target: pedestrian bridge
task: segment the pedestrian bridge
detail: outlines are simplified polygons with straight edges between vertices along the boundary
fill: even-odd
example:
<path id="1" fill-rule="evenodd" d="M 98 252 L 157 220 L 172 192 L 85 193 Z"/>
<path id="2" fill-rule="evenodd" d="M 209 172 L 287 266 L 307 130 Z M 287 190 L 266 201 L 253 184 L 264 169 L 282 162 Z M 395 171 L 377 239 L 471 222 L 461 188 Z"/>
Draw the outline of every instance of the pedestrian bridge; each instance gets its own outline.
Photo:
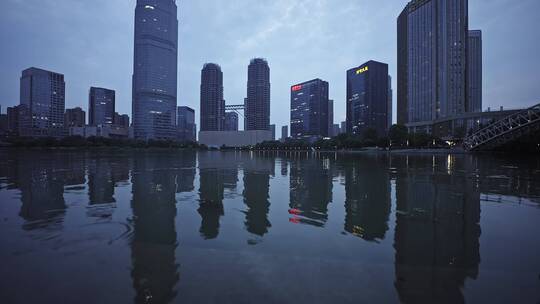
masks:
<path id="1" fill-rule="evenodd" d="M 465 148 L 469 151 L 476 151 L 493 150 L 503 145 L 523 137 L 528 136 L 534 132 L 540 130 L 540 103 L 532 107 L 505 117 L 486 127 L 465 138 L 464 143 Z"/>

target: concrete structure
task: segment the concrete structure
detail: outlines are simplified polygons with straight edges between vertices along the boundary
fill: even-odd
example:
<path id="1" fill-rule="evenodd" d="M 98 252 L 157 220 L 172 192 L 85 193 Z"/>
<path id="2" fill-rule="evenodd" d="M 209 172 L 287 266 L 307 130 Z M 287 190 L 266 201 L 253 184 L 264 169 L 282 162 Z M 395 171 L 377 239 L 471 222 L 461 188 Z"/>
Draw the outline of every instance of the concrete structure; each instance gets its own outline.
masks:
<path id="1" fill-rule="evenodd" d="M 178 115 L 177 130 L 178 134 L 177 139 L 180 141 L 192 141 L 192 142 L 196 141 L 196 133 L 195 114 L 195 110 L 189 107 L 185 106 L 179 106 L 178 109 Z"/>
<path id="2" fill-rule="evenodd" d="M 468 10 L 468 0 L 411 0 L 398 18 L 398 122 L 402 124 L 441 119 L 464 113 L 468 109 L 467 76 Z"/>
<path id="3" fill-rule="evenodd" d="M 256 58 L 251 60 L 248 69 L 247 96 L 245 100 L 245 130 L 269 130 L 270 122 L 270 69 L 266 60 L 261 58 Z"/>
<path id="4" fill-rule="evenodd" d="M 19 132 L 20 136 L 39 137 L 45 136 L 60 137 L 64 135 L 65 90 L 64 75 L 57 73 L 36 68 L 30 68 L 23 71 L 20 81 L 20 95 L 19 120 Z"/>
<path id="5" fill-rule="evenodd" d="M 115 105 L 115 92 L 116 91 L 104 88 L 91 87 L 89 93 L 89 104 L 88 108 L 89 114 L 89 125 L 95 126 L 102 125 L 111 125 L 114 123 Z"/>
<path id="6" fill-rule="evenodd" d="M 253 130 L 249 131 L 203 131 L 199 132 L 199 143 L 205 145 L 209 147 L 220 147 L 224 146 L 231 147 L 244 147 L 253 146 L 259 143 L 272 140 L 272 135 L 271 131 L 265 130 Z"/>
<path id="7" fill-rule="evenodd" d="M 238 131 L 239 129 L 239 120 L 238 113 L 234 112 L 226 112 L 225 114 L 224 131 Z"/>
<path id="8" fill-rule="evenodd" d="M 201 72 L 200 101 L 200 131 L 221 131 L 224 129 L 225 109 L 225 101 L 223 97 L 223 74 L 219 65 L 212 63 L 206 63 Z"/>
<path id="9" fill-rule="evenodd" d="M 348 70 L 347 73 L 347 133 L 362 136 L 367 130 L 371 129 L 376 130 L 378 136 L 386 136 L 390 128 L 389 121 L 389 115 L 391 120 L 391 109 L 389 109 L 389 92 L 390 88 L 389 84 L 388 65 L 377 61 L 368 61 L 362 65 Z"/>
<path id="10" fill-rule="evenodd" d="M 281 133 L 281 141 L 284 141 L 289 137 L 288 132 L 288 126 L 282 126 Z"/>
<path id="11" fill-rule="evenodd" d="M 482 102 L 483 97 L 482 90 L 483 80 L 482 71 L 483 67 L 482 60 L 482 32 L 479 30 L 469 30 L 468 47 L 468 112 L 478 112 L 482 111 Z"/>
<path id="12" fill-rule="evenodd" d="M 86 124 L 86 113 L 79 107 L 75 107 L 77 108 L 70 109 L 66 109 L 64 117 L 66 128 L 75 127 L 84 127 Z"/>
<path id="13" fill-rule="evenodd" d="M 102 125 L 98 126 L 73 127 L 69 127 L 69 136 L 80 136 L 86 138 L 93 137 L 116 138 L 122 138 L 127 139 L 129 135 L 129 129 L 120 126 L 108 125 Z"/>
<path id="14" fill-rule="evenodd" d="M 125 114 L 122 115 L 116 112 L 115 111 L 114 118 L 114 125 L 119 126 L 121 126 L 125 128 L 129 128 L 130 126 L 130 119 L 129 115 Z"/>
<path id="15" fill-rule="evenodd" d="M 132 89 L 133 102 L 132 117 L 135 138 L 144 140 L 155 139 L 172 139 L 176 137 L 177 74 L 178 23 L 177 16 L 177 8 L 175 0 L 137 0 L 135 12 L 134 58 Z"/>
<path id="16" fill-rule="evenodd" d="M 328 118 L 329 86 L 328 82 L 319 79 L 316 79 L 299 84 L 293 85 L 291 89 L 291 137 L 295 139 L 313 141 L 323 137 L 327 137 L 329 129 L 328 126 Z"/>

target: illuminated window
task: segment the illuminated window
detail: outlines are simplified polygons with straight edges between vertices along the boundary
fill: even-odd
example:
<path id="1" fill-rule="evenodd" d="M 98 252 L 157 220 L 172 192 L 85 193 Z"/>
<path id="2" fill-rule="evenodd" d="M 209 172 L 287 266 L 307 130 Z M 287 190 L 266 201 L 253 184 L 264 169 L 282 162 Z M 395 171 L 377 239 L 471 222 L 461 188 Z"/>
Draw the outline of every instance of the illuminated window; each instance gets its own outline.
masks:
<path id="1" fill-rule="evenodd" d="M 150 5 L 146 5 L 145 8 L 145 9 L 149 9 L 154 10 L 155 8 L 155 7 Z"/>

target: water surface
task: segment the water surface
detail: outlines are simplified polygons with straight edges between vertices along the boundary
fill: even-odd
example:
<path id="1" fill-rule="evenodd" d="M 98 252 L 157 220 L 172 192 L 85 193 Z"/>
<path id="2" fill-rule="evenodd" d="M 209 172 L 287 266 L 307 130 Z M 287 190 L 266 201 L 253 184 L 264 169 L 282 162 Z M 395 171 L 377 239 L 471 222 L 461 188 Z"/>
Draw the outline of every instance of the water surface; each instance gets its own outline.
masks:
<path id="1" fill-rule="evenodd" d="M 414 155 L 247 152 L 129 151 L 61 151 L 0 149 L 0 303 L 378 303 L 539 303 L 540 295 L 540 158 L 457 155 Z"/>

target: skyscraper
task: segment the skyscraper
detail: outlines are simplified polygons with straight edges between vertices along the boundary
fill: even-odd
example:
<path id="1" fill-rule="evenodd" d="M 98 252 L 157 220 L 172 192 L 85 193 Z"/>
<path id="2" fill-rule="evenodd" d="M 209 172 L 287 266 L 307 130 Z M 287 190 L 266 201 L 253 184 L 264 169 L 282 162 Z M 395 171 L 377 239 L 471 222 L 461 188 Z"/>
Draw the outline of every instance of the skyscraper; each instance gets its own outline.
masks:
<path id="1" fill-rule="evenodd" d="M 225 114 L 224 131 L 238 131 L 238 113 L 234 112 L 228 112 Z"/>
<path id="2" fill-rule="evenodd" d="M 179 106 L 178 109 L 178 123 L 177 121 L 178 140 L 183 141 L 195 141 L 196 139 L 195 111 L 191 108 L 186 106 Z"/>
<path id="3" fill-rule="evenodd" d="M 377 131 L 378 136 L 385 136 L 389 130 L 388 119 L 389 111 L 388 106 L 389 96 L 388 98 L 389 87 L 388 64 L 373 61 L 369 61 L 361 66 L 347 70 L 347 132 L 350 134 L 364 135 L 365 130 L 372 129 Z"/>
<path id="4" fill-rule="evenodd" d="M 130 119 L 129 115 L 125 114 L 120 114 L 116 112 L 115 111 L 114 118 L 114 124 L 117 126 L 121 126 L 125 128 L 129 128 L 130 126 Z"/>
<path id="5" fill-rule="evenodd" d="M 275 142 L 276 138 L 276 126 L 275 124 L 271 124 L 270 126 L 270 130 L 272 133 L 272 140 L 274 140 Z"/>
<path id="6" fill-rule="evenodd" d="M 334 126 L 334 102 L 333 100 L 329 100 L 328 103 L 328 129 L 329 127 L 328 136 L 330 137 L 337 135 L 336 133 L 335 135 L 333 134 L 334 132 L 333 128 Z"/>
<path id="7" fill-rule="evenodd" d="M 329 86 L 328 82 L 319 79 L 315 79 L 310 81 L 295 85 L 291 87 L 291 138 L 300 139 L 311 141 L 315 140 L 319 138 L 328 136 L 328 116 Z"/>
<path id="8" fill-rule="evenodd" d="M 19 121 L 19 131 L 21 136 L 62 136 L 64 132 L 65 89 L 64 75 L 36 68 L 30 68 L 23 71 L 20 81 L 20 96 Z"/>
<path id="9" fill-rule="evenodd" d="M 468 92 L 469 96 L 468 105 L 468 112 L 482 112 L 482 78 L 483 80 L 482 71 L 482 32 L 479 30 L 469 30 L 468 47 Z"/>
<path id="10" fill-rule="evenodd" d="M 251 59 L 248 69 L 247 96 L 245 103 L 245 130 L 269 130 L 270 120 L 270 69 L 266 60 L 259 58 Z"/>
<path id="11" fill-rule="evenodd" d="M 135 12 L 134 66 L 132 89 L 133 103 L 132 103 L 134 135 L 136 139 L 171 139 L 175 137 L 177 94 L 177 49 L 178 31 L 177 8 L 175 0 L 138 0 Z"/>
<path id="12" fill-rule="evenodd" d="M 288 138 L 288 126 L 286 125 L 284 126 L 282 126 L 281 136 L 281 140 L 284 141 Z"/>
<path id="13" fill-rule="evenodd" d="M 430 121 L 463 113 L 467 110 L 467 54 L 468 32 L 468 0 L 411 0 L 398 18 L 398 122 L 403 123 Z"/>
<path id="14" fill-rule="evenodd" d="M 64 118 L 66 127 L 84 127 L 86 123 L 86 113 L 79 107 L 75 107 L 77 108 L 70 109 L 66 109 Z"/>
<path id="15" fill-rule="evenodd" d="M 388 105 L 387 109 L 388 129 L 392 126 L 393 120 L 393 95 L 392 82 L 392 78 L 389 74 L 388 79 Z"/>
<path id="16" fill-rule="evenodd" d="M 89 93 L 89 125 L 95 126 L 104 125 L 111 125 L 114 123 L 115 105 L 115 91 L 103 88 L 91 87 Z"/>
<path id="17" fill-rule="evenodd" d="M 223 74 L 219 65 L 212 63 L 206 63 L 201 72 L 200 103 L 200 131 L 222 131 L 224 127 L 225 111 L 225 102 L 223 98 Z"/>

